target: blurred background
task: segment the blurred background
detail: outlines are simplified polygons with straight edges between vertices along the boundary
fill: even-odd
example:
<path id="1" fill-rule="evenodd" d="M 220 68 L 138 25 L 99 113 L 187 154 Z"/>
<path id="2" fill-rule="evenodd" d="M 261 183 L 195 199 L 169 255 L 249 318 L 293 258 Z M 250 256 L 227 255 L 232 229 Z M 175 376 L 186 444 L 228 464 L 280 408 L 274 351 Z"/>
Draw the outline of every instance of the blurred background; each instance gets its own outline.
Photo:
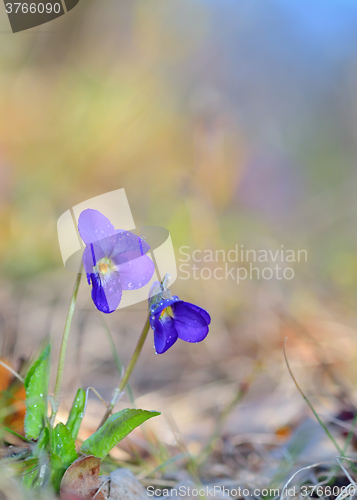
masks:
<path id="1" fill-rule="evenodd" d="M 2 355 L 17 363 L 20 356 L 31 357 L 47 335 L 54 339 L 54 361 L 59 347 L 65 317 L 75 277 L 63 267 L 57 237 L 56 219 L 65 211 L 84 200 L 124 187 L 137 225 L 158 225 L 170 229 L 179 265 L 182 245 L 195 249 L 233 249 L 236 244 L 258 249 L 307 249 L 307 262 L 295 263 L 293 280 L 245 280 L 238 284 L 230 279 L 184 279 L 180 271 L 172 292 L 207 309 L 213 318 L 210 333 L 203 344 L 192 345 L 180 341 L 164 355 L 156 356 L 149 337 L 131 385 L 139 406 L 164 412 L 155 432 L 166 443 L 178 442 L 169 420 L 173 419 L 193 453 L 214 428 L 216 416 L 231 401 L 241 384 L 250 385 L 243 401 L 228 415 L 223 432 L 236 438 L 236 447 L 249 434 L 251 441 L 289 439 L 297 425 L 309 413 L 288 374 L 283 357 L 283 339 L 288 336 L 287 351 L 295 375 L 322 413 L 335 414 L 353 404 L 357 382 L 357 252 L 357 164 L 357 2 L 350 0 L 82 0 L 70 13 L 45 25 L 12 35 L 4 8 L 0 10 L 0 304 Z M 93 386 L 107 399 L 119 376 L 100 316 L 90 305 L 90 288 L 83 281 L 72 331 L 63 396 L 65 409 L 69 407 L 77 386 Z M 126 364 L 146 316 L 144 308 L 129 308 L 105 318 L 122 362 Z M 101 403 L 92 398 L 86 418 L 88 430 L 92 430 L 102 417 Z M 196 264 L 214 269 L 215 263 Z"/>

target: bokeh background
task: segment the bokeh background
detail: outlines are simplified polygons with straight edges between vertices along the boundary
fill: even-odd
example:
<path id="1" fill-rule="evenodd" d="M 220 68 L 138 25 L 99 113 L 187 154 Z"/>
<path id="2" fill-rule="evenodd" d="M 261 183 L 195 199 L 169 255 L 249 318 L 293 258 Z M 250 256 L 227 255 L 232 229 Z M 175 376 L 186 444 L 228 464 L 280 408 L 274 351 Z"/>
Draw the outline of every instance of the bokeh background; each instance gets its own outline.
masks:
<path id="1" fill-rule="evenodd" d="M 183 280 L 180 274 L 171 291 L 209 310 L 213 320 L 209 337 L 199 346 L 179 342 L 163 356 L 155 355 L 150 337 L 131 382 L 137 404 L 173 416 L 188 445 L 194 452 L 213 429 L 215 416 L 233 397 L 238 387 L 254 374 L 247 396 L 228 418 L 224 432 L 234 436 L 257 435 L 279 440 L 276 431 L 308 414 L 283 362 L 283 340 L 288 335 L 287 350 L 295 375 L 322 412 L 334 414 L 354 399 L 357 382 L 357 225 L 356 133 L 357 129 L 357 2 L 352 0 L 82 0 L 70 13 L 48 24 L 15 35 L 11 33 L 4 8 L 0 9 L 0 300 L 2 353 L 15 360 L 33 355 L 45 336 L 53 337 L 55 362 L 74 278 L 62 265 L 56 230 L 57 218 L 72 206 L 97 195 L 124 187 L 137 225 L 162 225 L 170 230 L 178 260 L 182 244 L 194 249 L 232 249 L 237 244 L 256 249 L 307 249 L 309 261 L 296 264 L 294 280 L 246 280 L 238 284 L 230 280 Z M 111 348 L 98 314 L 90 308 L 89 287 L 83 282 L 70 342 L 63 399 L 67 409 L 78 385 L 92 385 L 107 399 L 118 378 Z M 130 308 L 105 318 L 123 364 L 127 361 L 146 316 L 143 308 Z M 91 399 L 85 423 L 91 430 L 103 414 L 99 403 Z M 164 442 L 178 441 L 164 416 L 155 430 Z"/>

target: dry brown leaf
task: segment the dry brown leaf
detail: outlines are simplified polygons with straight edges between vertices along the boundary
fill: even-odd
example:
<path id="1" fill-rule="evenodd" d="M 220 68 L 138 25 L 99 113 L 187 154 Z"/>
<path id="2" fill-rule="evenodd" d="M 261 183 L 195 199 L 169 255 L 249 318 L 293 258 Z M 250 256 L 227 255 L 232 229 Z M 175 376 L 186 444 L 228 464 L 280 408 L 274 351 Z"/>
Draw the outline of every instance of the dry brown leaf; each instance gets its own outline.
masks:
<path id="1" fill-rule="evenodd" d="M 102 485 L 105 478 L 99 476 L 101 459 L 93 456 L 82 456 L 77 459 L 66 471 L 63 477 L 60 490 L 62 499 L 65 500 L 73 498 L 77 498 L 85 500 L 92 500 L 95 496 L 95 500 L 105 500 L 106 498 L 104 489 L 98 492 L 99 489 Z"/>

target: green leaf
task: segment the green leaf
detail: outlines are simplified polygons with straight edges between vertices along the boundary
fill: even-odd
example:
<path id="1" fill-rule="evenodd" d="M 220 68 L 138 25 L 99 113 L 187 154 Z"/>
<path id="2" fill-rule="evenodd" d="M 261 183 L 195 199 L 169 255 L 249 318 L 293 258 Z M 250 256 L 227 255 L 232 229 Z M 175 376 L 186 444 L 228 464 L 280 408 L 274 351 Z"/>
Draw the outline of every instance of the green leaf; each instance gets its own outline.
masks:
<path id="1" fill-rule="evenodd" d="M 78 433 L 84 414 L 85 405 L 86 401 L 86 394 L 83 389 L 79 389 L 76 395 L 71 409 L 67 421 L 66 426 L 72 436 L 73 440 L 76 440 Z"/>
<path id="2" fill-rule="evenodd" d="M 62 479 L 66 469 L 64 466 L 62 459 L 57 455 L 53 453 L 51 453 L 51 471 L 50 476 L 51 480 L 51 484 L 56 492 L 59 492 Z"/>
<path id="3" fill-rule="evenodd" d="M 65 471 L 78 457 L 75 447 L 75 442 L 68 429 L 63 423 L 59 423 L 52 431 L 51 450 L 51 460 L 52 470 L 51 475 L 52 483 L 56 491 L 58 491 L 62 477 Z"/>
<path id="4" fill-rule="evenodd" d="M 49 357 L 51 348 L 49 343 L 37 359 L 33 363 L 30 367 L 28 371 L 25 379 L 24 382 L 25 389 L 27 389 L 31 380 L 31 379 L 39 365 L 43 362 L 42 361 Z"/>
<path id="5" fill-rule="evenodd" d="M 78 458 L 78 456 L 75 448 L 75 444 L 74 440 L 66 426 L 62 423 L 58 423 L 52 431 L 52 438 L 51 447 L 52 453 L 60 457 L 65 467 L 68 467 L 72 462 Z"/>
<path id="6" fill-rule="evenodd" d="M 49 380 L 50 362 L 50 344 L 44 350 L 36 361 L 32 365 L 29 370 L 25 379 L 24 384 L 26 391 L 26 412 L 24 424 L 26 437 L 29 439 L 38 439 L 39 436 L 43 427 L 44 421 L 47 415 L 47 397 Z"/>
<path id="7" fill-rule="evenodd" d="M 103 458 L 109 453 L 111 449 L 134 429 L 152 417 L 160 415 L 159 412 L 150 411 L 138 409 L 125 409 L 114 414 L 104 423 L 102 427 L 88 438 L 82 445 L 81 450 L 83 453 L 93 455 L 99 458 Z"/>
<path id="8" fill-rule="evenodd" d="M 63 462 L 61 458 L 57 455 L 53 453 L 51 453 L 51 464 L 52 468 L 56 470 L 56 472 L 59 470 L 64 468 Z"/>

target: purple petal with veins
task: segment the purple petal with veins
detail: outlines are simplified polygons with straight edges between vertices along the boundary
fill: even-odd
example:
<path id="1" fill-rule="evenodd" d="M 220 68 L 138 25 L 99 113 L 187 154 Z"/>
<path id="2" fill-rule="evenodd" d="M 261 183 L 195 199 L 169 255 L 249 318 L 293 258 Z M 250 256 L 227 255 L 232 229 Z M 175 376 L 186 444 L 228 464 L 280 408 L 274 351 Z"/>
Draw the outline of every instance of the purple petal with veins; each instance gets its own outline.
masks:
<path id="1" fill-rule="evenodd" d="M 171 318 L 167 318 L 166 320 L 161 322 L 158 318 L 154 323 L 154 339 L 155 349 L 158 354 L 161 354 L 167 351 L 177 340 L 178 336 L 177 332 L 175 328 L 174 322 Z"/>
<path id="2" fill-rule="evenodd" d="M 122 290 L 118 273 L 112 273 L 112 275 L 103 280 L 99 273 L 93 273 L 90 275 L 92 283 L 92 299 L 98 310 L 104 313 L 110 313 L 116 310 L 120 303 L 122 295 Z"/>
<path id="3" fill-rule="evenodd" d="M 201 342 L 207 335 L 209 330 L 208 325 L 210 322 L 210 318 L 207 312 L 199 307 L 183 301 L 178 301 L 172 306 L 175 320 L 175 324 L 179 338 L 187 342 Z"/>
<path id="4" fill-rule="evenodd" d="M 80 215 L 78 221 L 78 229 L 81 237 L 85 244 L 88 245 L 95 242 L 110 236 L 114 235 L 116 231 L 114 227 L 106 217 L 97 210 L 89 209 L 85 209 Z"/>
<path id="5" fill-rule="evenodd" d="M 117 231 L 115 244 L 111 256 L 111 258 L 116 265 L 118 265 L 126 262 L 133 261 L 139 257 L 145 255 L 149 251 L 150 247 L 142 238 L 128 231 Z"/>
<path id="6" fill-rule="evenodd" d="M 120 275 L 121 283 L 123 290 L 130 290 L 137 289 L 142 287 L 148 283 L 152 277 L 155 269 L 153 262 L 148 256 L 144 255 L 131 261 L 115 266 Z"/>
<path id="7" fill-rule="evenodd" d="M 100 260 L 105 257 L 105 253 L 99 245 L 95 243 L 88 246 L 84 249 L 83 256 L 83 260 L 84 270 L 88 273 L 92 273 L 93 271 L 93 267 L 95 267 L 99 260 Z"/>

